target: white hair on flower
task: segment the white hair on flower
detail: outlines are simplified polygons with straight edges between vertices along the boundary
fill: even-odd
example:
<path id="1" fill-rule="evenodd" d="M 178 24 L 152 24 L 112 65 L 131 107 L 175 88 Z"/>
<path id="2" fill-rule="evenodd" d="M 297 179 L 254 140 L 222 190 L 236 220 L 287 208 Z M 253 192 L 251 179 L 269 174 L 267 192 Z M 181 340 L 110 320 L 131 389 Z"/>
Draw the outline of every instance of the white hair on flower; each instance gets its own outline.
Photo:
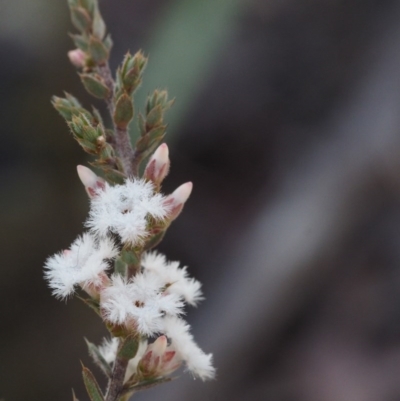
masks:
<path id="1" fill-rule="evenodd" d="M 174 316 L 182 314 L 183 302 L 179 296 L 175 294 L 165 294 L 160 286 L 160 281 L 155 277 L 149 277 L 142 274 L 138 274 L 128 282 L 119 275 L 114 275 L 111 281 L 111 285 L 104 289 L 101 293 L 100 305 L 106 319 L 115 324 L 123 324 L 127 326 L 133 325 L 137 331 L 143 335 L 150 336 L 160 331 L 163 326 L 162 321 L 165 315 Z"/>
<path id="2" fill-rule="evenodd" d="M 189 324 L 177 317 L 170 316 L 166 316 L 163 321 L 164 327 L 163 331 L 167 337 L 171 340 L 171 346 L 177 353 L 180 358 L 185 361 L 188 370 L 194 375 L 204 380 L 215 378 L 215 369 L 212 365 L 212 354 L 205 354 L 197 345 L 194 341 L 191 333 Z"/>
<path id="3" fill-rule="evenodd" d="M 97 286 L 101 284 L 103 279 L 101 274 L 110 267 L 109 260 L 114 258 L 118 255 L 118 250 L 112 240 L 108 237 L 98 240 L 89 233 L 85 233 L 74 241 L 69 250 L 64 251 L 49 257 L 45 263 L 45 277 L 48 281 L 54 295 L 58 298 L 65 298 L 74 292 L 75 286 L 79 285 L 83 288 L 90 286 Z"/>
<path id="4" fill-rule="evenodd" d="M 203 299 L 201 289 L 201 283 L 193 278 L 188 277 L 187 267 L 179 267 L 179 262 L 167 262 L 165 255 L 155 252 L 144 253 L 142 260 L 142 265 L 144 268 L 144 274 L 150 276 L 156 276 L 163 282 L 163 286 L 166 287 L 165 293 L 177 294 L 182 297 L 189 305 L 195 306 Z"/>
<path id="5" fill-rule="evenodd" d="M 113 364 L 116 358 L 119 342 L 118 338 L 116 337 L 112 337 L 114 338 L 108 339 L 104 338 L 102 343 L 98 348 L 99 353 L 108 364 Z"/>
<path id="6" fill-rule="evenodd" d="M 165 200 L 164 196 L 154 191 L 154 187 L 152 183 L 144 180 L 132 179 L 127 179 L 123 185 L 110 186 L 106 182 L 104 190 L 98 191 L 97 196 L 91 199 L 91 206 L 89 216 L 86 225 L 95 233 L 101 236 L 105 236 L 110 232 L 117 234 L 121 237 L 122 242 L 132 244 L 130 245 L 141 244 L 148 235 L 148 218 L 151 217 L 157 220 L 163 220 L 167 215 L 170 209 L 165 204 Z"/>

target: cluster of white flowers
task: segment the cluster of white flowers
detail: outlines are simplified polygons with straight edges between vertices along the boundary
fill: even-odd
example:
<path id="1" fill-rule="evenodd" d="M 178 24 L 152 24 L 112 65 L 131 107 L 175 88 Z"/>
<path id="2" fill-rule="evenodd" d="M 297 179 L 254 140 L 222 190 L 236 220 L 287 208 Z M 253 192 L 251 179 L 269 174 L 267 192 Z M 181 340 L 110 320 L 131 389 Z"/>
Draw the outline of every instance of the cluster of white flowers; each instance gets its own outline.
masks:
<path id="1" fill-rule="evenodd" d="M 143 180 L 133 180 L 127 179 L 124 185 L 119 185 L 111 186 L 106 183 L 104 189 L 100 189 L 97 196 L 92 197 L 91 207 L 88 220 L 86 224 L 92 232 L 100 236 L 105 236 L 110 233 L 118 234 L 122 242 L 132 245 L 141 244 L 148 235 L 148 230 L 149 218 L 153 218 L 157 220 L 162 220 L 167 217 L 169 209 L 164 197 L 158 193 L 154 193 L 154 188 L 151 182 Z"/>
<path id="2" fill-rule="evenodd" d="M 92 295 L 91 290 L 102 286 L 107 277 L 104 272 L 111 267 L 111 261 L 118 255 L 119 251 L 112 240 L 106 237 L 99 239 L 88 233 L 85 233 L 74 241 L 70 248 L 47 259 L 45 266 L 45 277 L 48 281 L 54 295 L 58 298 L 65 298 L 72 294 L 76 286 L 80 286 Z"/>
<path id="3" fill-rule="evenodd" d="M 181 317 L 185 303 L 195 306 L 202 299 L 201 284 L 188 276 L 186 267 L 180 267 L 178 262 L 168 262 L 163 255 L 153 252 L 143 253 L 141 261 L 141 270 L 131 279 L 111 272 L 114 262 L 119 255 L 123 246 L 142 246 L 151 233 L 151 226 L 169 218 L 180 211 L 192 188 L 191 182 L 179 187 L 170 197 L 165 197 L 156 191 L 152 181 L 128 179 L 123 185 L 110 186 L 89 170 L 80 166 L 78 172 L 91 199 L 90 213 L 86 224 L 90 231 L 84 234 L 74 241 L 70 248 L 47 259 L 45 266 L 45 276 L 56 297 L 65 299 L 79 286 L 98 302 L 102 318 L 112 325 L 124 326 L 128 331 L 140 334 L 141 342 L 138 353 L 130 363 L 126 378 L 139 370 L 145 375 L 162 376 L 170 373 L 184 363 L 195 376 L 205 379 L 213 378 L 212 356 L 202 352 L 189 332 L 189 326 Z M 100 348 L 104 358 L 110 364 L 114 363 L 118 341 L 113 339 Z M 156 337 L 155 341 L 149 345 L 148 339 Z"/>

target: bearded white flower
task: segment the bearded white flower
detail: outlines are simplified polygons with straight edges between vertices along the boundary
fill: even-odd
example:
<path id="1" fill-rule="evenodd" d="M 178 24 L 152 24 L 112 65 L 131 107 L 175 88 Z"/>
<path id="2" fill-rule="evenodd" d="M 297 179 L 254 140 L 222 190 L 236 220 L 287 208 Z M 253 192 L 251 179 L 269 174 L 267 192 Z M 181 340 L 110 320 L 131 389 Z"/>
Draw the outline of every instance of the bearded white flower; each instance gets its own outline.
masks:
<path id="1" fill-rule="evenodd" d="M 45 263 L 45 277 L 48 281 L 54 295 L 58 298 L 65 298 L 74 292 L 75 287 L 78 285 L 89 292 L 95 292 L 97 287 L 101 287 L 108 279 L 104 272 L 110 268 L 110 261 L 117 256 L 119 252 L 114 243 L 110 238 L 106 237 L 99 240 L 89 233 L 85 233 L 74 241 L 69 250 L 63 251 L 48 258 Z"/>
<path id="2" fill-rule="evenodd" d="M 172 294 L 176 294 L 182 297 L 189 305 L 196 306 L 198 302 L 202 300 L 201 283 L 198 281 L 188 276 L 187 267 L 180 267 L 178 262 L 167 262 L 165 256 L 156 252 L 150 252 L 143 255 L 142 261 L 142 265 L 144 268 L 143 274 L 147 276 L 152 276 L 159 279 L 165 289 L 165 293 Z"/>
<path id="3" fill-rule="evenodd" d="M 160 331 L 163 327 L 163 319 L 166 315 L 175 316 L 182 314 L 183 302 L 179 296 L 175 294 L 165 294 L 160 285 L 160 281 L 156 278 L 146 276 L 142 274 L 137 274 L 134 278 L 128 281 L 118 275 L 114 275 L 111 280 L 111 285 L 106 288 L 101 292 L 100 305 L 106 319 L 112 323 L 117 324 L 121 324 L 133 328 L 143 335 L 150 336 Z"/>
<path id="4" fill-rule="evenodd" d="M 176 357 L 182 359 L 185 363 L 188 370 L 195 376 L 203 380 L 211 379 L 215 377 L 215 369 L 212 365 L 212 354 L 205 354 L 196 344 L 190 331 L 190 327 L 188 323 L 178 317 L 166 316 L 163 321 L 164 327 L 163 332 L 171 341 L 171 349 L 176 351 Z"/>
<path id="5" fill-rule="evenodd" d="M 92 232 L 102 237 L 111 232 L 120 236 L 123 243 L 128 243 L 132 245 L 141 244 L 148 235 L 148 219 L 151 217 L 157 220 L 162 220 L 168 215 L 169 207 L 165 203 L 165 199 L 163 195 L 154 192 L 154 187 L 152 183 L 144 180 L 132 179 L 127 179 L 123 185 L 119 185 L 111 186 L 106 183 L 104 189 L 97 192 L 96 196 L 91 199 L 91 206 L 89 216 L 86 225 L 90 228 Z"/>

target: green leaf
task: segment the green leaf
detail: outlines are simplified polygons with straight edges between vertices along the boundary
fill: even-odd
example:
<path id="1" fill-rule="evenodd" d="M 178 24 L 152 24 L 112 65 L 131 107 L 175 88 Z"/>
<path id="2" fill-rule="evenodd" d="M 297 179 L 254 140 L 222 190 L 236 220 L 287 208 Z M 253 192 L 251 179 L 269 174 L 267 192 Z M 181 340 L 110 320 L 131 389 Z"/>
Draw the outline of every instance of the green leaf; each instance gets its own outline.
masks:
<path id="1" fill-rule="evenodd" d="M 119 275 L 126 279 L 127 275 L 127 265 L 121 258 L 117 258 L 115 261 L 114 266 L 114 273 Z"/>
<path id="2" fill-rule="evenodd" d="M 164 377 L 160 378 L 145 380 L 131 386 L 127 386 L 124 392 L 129 392 L 134 390 L 136 391 L 148 389 L 160 384 L 164 383 L 169 382 L 175 379 L 176 378 L 167 377 Z"/>
<path id="3" fill-rule="evenodd" d="M 82 373 L 85 386 L 91 401 L 104 401 L 104 397 L 100 388 L 95 378 L 91 372 L 90 370 L 83 366 L 82 367 Z"/>
<path id="4" fill-rule="evenodd" d="M 135 335 L 130 335 L 128 336 L 122 340 L 119 346 L 117 354 L 117 358 L 121 358 L 124 359 L 129 360 L 135 357 L 139 347 L 139 341 L 137 336 Z"/>
<path id="5" fill-rule="evenodd" d="M 149 112 L 146 117 L 146 123 L 149 128 L 152 128 L 158 125 L 162 122 L 163 116 L 163 110 L 161 105 L 158 105 L 153 108 Z"/>
<path id="6" fill-rule="evenodd" d="M 162 240 L 166 232 L 165 230 L 162 231 L 152 236 L 146 243 L 143 249 L 145 251 L 149 250 L 153 248 L 159 244 Z"/>
<path id="7" fill-rule="evenodd" d="M 118 128 L 125 129 L 133 118 L 134 112 L 133 102 L 130 96 L 126 94 L 122 94 L 118 99 L 116 103 L 113 118 L 115 123 Z"/>
<path id="8" fill-rule="evenodd" d="M 94 37 L 91 37 L 89 42 L 89 46 L 88 50 L 91 57 L 94 62 L 98 64 L 102 64 L 109 59 L 109 52 L 107 49 L 99 39 Z"/>
<path id="9" fill-rule="evenodd" d="M 121 258 L 126 264 L 131 265 L 135 265 L 139 264 L 139 259 L 134 250 L 130 249 L 122 249 L 121 254 Z"/>
<path id="10" fill-rule="evenodd" d="M 144 136 L 146 133 L 147 132 L 146 127 L 146 121 L 144 117 L 141 113 L 139 113 L 138 118 L 138 124 L 141 136 Z"/>
<path id="11" fill-rule="evenodd" d="M 87 91 L 93 96 L 100 99 L 107 99 L 110 95 L 110 90 L 106 85 L 104 81 L 99 75 L 95 74 L 80 74 L 81 79 L 84 86 Z"/>
<path id="12" fill-rule="evenodd" d="M 111 182 L 117 184 L 123 184 L 125 181 L 126 180 L 126 176 L 118 170 L 112 169 L 103 168 L 105 176 L 108 182 Z"/>
<path id="13" fill-rule="evenodd" d="M 104 123 L 101 115 L 98 109 L 96 109 L 93 105 L 92 108 L 93 119 L 96 124 L 102 124 L 100 125 L 104 126 Z"/>
<path id="14" fill-rule="evenodd" d="M 82 7 L 86 9 L 90 14 L 91 16 L 93 13 L 95 8 L 96 2 L 96 0 L 80 0 Z"/>
<path id="15" fill-rule="evenodd" d="M 80 108 L 82 107 L 78 99 L 73 96 L 67 92 L 64 92 L 66 100 L 72 105 L 70 106 L 78 107 L 76 108 Z"/>
<path id="16" fill-rule="evenodd" d="M 95 144 L 97 139 L 101 134 L 96 128 L 90 126 L 86 126 L 83 130 L 83 139 L 90 142 Z"/>
<path id="17" fill-rule="evenodd" d="M 147 134 L 149 137 L 149 143 L 152 144 L 156 141 L 158 141 L 162 139 L 165 135 L 166 130 L 167 126 L 166 125 L 163 125 L 156 127 L 149 131 Z"/>
<path id="18" fill-rule="evenodd" d="M 90 30 L 91 26 L 91 19 L 89 14 L 88 13 L 84 8 L 80 7 L 72 7 L 71 10 L 71 19 L 73 24 L 79 31 L 83 32 L 87 32 Z"/>
<path id="19" fill-rule="evenodd" d="M 86 299 L 79 296 L 76 297 L 79 299 L 92 309 L 100 316 L 101 316 L 99 302 L 91 298 L 88 298 Z"/>
<path id="20" fill-rule="evenodd" d="M 98 9 L 96 8 L 94 12 L 93 22 L 92 31 L 93 33 L 98 39 L 103 40 L 104 37 L 106 33 L 106 26 L 104 21 Z"/>
<path id="21" fill-rule="evenodd" d="M 113 45 L 113 42 L 110 34 L 109 33 L 103 41 L 104 46 L 106 47 L 108 51 L 110 51 Z"/>
<path id="22" fill-rule="evenodd" d="M 87 36 L 88 35 L 70 34 L 70 36 L 72 39 L 76 47 L 86 53 L 88 51 L 89 45 L 89 40 Z"/>
<path id="23" fill-rule="evenodd" d="M 94 361 L 106 375 L 107 377 L 111 377 L 112 371 L 110 364 L 104 359 L 98 348 L 94 344 L 90 342 L 85 338 L 85 341 L 88 347 L 88 351 L 90 356 L 91 356 Z"/>
<path id="24" fill-rule="evenodd" d="M 134 92 L 141 83 L 141 78 L 142 74 L 147 62 L 147 59 L 140 50 L 133 57 L 128 53 L 124 61 L 122 72 L 123 74 L 123 84 L 126 91 L 130 94 Z"/>

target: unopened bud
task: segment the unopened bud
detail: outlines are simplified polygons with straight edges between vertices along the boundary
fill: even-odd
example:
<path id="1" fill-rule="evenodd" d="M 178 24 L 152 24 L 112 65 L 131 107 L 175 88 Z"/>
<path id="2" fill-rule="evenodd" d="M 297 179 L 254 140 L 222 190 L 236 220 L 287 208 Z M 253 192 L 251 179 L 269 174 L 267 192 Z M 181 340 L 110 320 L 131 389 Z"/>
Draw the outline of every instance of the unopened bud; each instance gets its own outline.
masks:
<path id="1" fill-rule="evenodd" d="M 111 282 L 110 278 L 103 272 L 101 272 L 97 277 L 95 281 L 88 281 L 80 283 L 81 288 L 91 297 L 98 300 L 100 299 L 100 295 L 104 288 L 109 286 Z"/>
<path id="2" fill-rule="evenodd" d="M 183 184 L 176 189 L 171 195 L 174 200 L 175 203 L 180 204 L 184 204 L 187 200 L 192 192 L 193 186 L 192 182 L 188 182 L 184 184 Z"/>
<path id="3" fill-rule="evenodd" d="M 193 187 L 192 181 L 187 183 L 183 184 L 176 189 L 173 193 L 166 198 L 165 203 L 166 207 L 168 207 L 170 211 L 169 214 L 169 220 L 171 221 L 177 218 L 181 212 L 185 203 L 189 197 L 192 191 Z"/>
<path id="4" fill-rule="evenodd" d="M 103 178 L 99 177 L 92 171 L 88 168 L 79 164 L 77 167 L 78 176 L 85 187 L 85 189 L 89 196 L 91 198 L 95 197 L 99 190 L 105 189 L 105 182 Z"/>
<path id="5" fill-rule="evenodd" d="M 75 49 L 68 52 L 68 57 L 70 61 L 74 66 L 78 68 L 82 68 L 85 66 L 85 62 L 86 56 L 84 52 L 82 50 L 78 49 Z"/>
<path id="6" fill-rule="evenodd" d="M 139 363 L 139 369 L 141 373 L 145 378 L 165 376 L 171 373 L 180 367 L 182 360 L 177 355 L 176 351 L 171 348 L 167 343 L 167 339 L 164 335 L 159 337 L 151 344 L 147 348 L 144 355 Z"/>
<path id="7" fill-rule="evenodd" d="M 168 173 L 170 165 L 169 154 L 168 146 L 164 143 L 158 147 L 153 155 L 150 159 L 147 165 L 144 173 L 144 177 L 149 180 L 155 183 L 157 186 L 160 185 Z"/>

